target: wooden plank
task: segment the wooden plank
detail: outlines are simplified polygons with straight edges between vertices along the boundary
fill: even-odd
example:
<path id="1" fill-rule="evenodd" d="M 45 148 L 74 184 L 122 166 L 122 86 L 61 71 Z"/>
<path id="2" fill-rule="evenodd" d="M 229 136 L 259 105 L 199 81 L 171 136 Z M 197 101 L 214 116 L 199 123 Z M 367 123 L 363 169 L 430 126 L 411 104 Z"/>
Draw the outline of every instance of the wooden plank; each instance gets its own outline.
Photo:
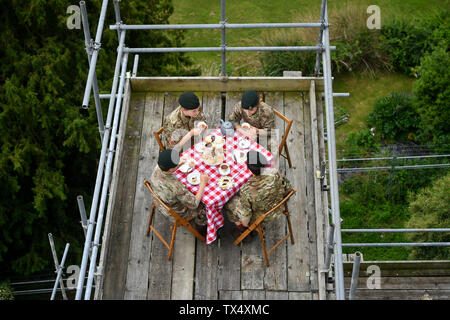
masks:
<path id="1" fill-rule="evenodd" d="M 324 236 L 324 212 L 322 206 L 322 194 L 320 180 L 314 175 L 313 183 L 315 207 L 316 229 L 315 235 L 316 233 L 317 266 L 318 270 L 324 270 L 324 247 L 325 243 Z M 311 132 L 312 148 L 313 172 L 320 171 L 319 151 L 318 130 L 316 100 L 315 82 L 311 80 L 310 97 Z M 322 272 L 318 272 L 317 277 L 319 293 L 319 300 L 326 300 L 325 285 L 325 274 Z"/>
<path id="2" fill-rule="evenodd" d="M 218 251 L 218 290 L 240 290 L 241 280 L 241 251 L 240 246 L 235 246 L 233 243 L 234 240 L 231 234 L 231 230 L 234 228 L 233 223 L 229 221 L 227 217 L 225 217 L 225 224 L 220 233 Z"/>
<path id="3" fill-rule="evenodd" d="M 135 193 L 139 150 L 140 149 L 142 124 L 145 105 L 145 94 L 139 93 L 132 95 L 126 125 L 125 141 L 122 151 L 119 155 L 122 159 L 119 161 L 121 162 L 116 193 L 114 211 L 112 219 L 108 252 L 105 267 L 104 292 L 103 299 L 123 299 L 125 290 L 128 264 L 127 259 L 123 258 L 128 256 L 132 225 L 134 197 Z"/>
<path id="4" fill-rule="evenodd" d="M 174 254 L 172 261 L 168 261 L 168 250 L 160 240 L 152 233 L 151 236 L 151 254 L 150 265 L 148 271 L 149 282 L 147 295 L 147 299 L 152 300 L 167 300 L 171 298 L 172 287 L 173 260 L 177 259 Z M 173 93 L 164 93 L 158 101 L 154 101 L 153 108 L 153 112 L 158 115 L 154 119 L 154 124 L 150 122 L 147 126 L 153 128 L 149 132 L 151 135 L 151 143 L 153 147 L 151 152 L 152 158 L 155 162 L 148 170 L 147 175 L 149 179 L 157 162 L 159 149 L 152 133 L 154 131 L 162 127 L 163 119 L 179 105 L 178 101 L 179 93 L 174 91 Z M 171 223 L 167 218 L 163 216 L 157 211 L 154 218 L 154 226 L 166 241 L 170 240 L 171 232 L 170 227 Z M 175 248 L 179 245 L 176 241 Z M 157 93 L 151 93 L 150 97 Z M 176 253 L 180 252 L 179 247 Z M 149 223 L 147 219 L 146 225 Z"/>
<path id="5" fill-rule="evenodd" d="M 219 77 L 138 77 L 131 79 L 132 87 L 134 92 L 145 91 L 161 92 L 172 91 L 198 91 L 200 87 L 202 91 L 224 92 L 239 91 L 245 91 L 250 89 L 279 92 L 288 91 L 309 91 L 310 81 L 315 80 L 317 89 L 323 91 L 323 78 L 305 77 L 229 77 L 225 78 Z"/>
<path id="6" fill-rule="evenodd" d="M 266 291 L 266 300 L 288 300 L 289 298 L 288 292 L 286 291 Z"/>
<path id="7" fill-rule="evenodd" d="M 177 230 L 173 255 L 171 293 L 170 298 L 174 300 L 192 300 L 194 293 L 195 252 L 196 240 L 192 233 L 183 227 L 179 227 Z M 171 92 L 165 94 L 164 105 L 164 118 L 179 106 L 178 99 L 182 92 Z M 202 102 L 202 94 L 198 92 L 196 94 Z"/>
<path id="8" fill-rule="evenodd" d="M 290 300 L 312 300 L 312 296 L 311 292 L 301 292 L 291 291 L 287 293 L 289 294 L 288 298 Z"/>
<path id="9" fill-rule="evenodd" d="M 217 240 L 211 244 L 208 245 L 197 240 L 195 268 L 195 289 L 194 296 L 196 300 L 211 300 L 218 299 L 218 255 L 219 249 Z M 209 93 L 202 93 L 202 104 L 206 119 L 210 129 L 217 127 L 222 113 L 221 102 L 221 92 Z"/>
<path id="10" fill-rule="evenodd" d="M 292 185 L 297 191 L 289 201 L 289 208 L 291 215 L 291 221 L 293 228 L 295 243 L 294 245 L 288 245 L 288 263 L 287 267 L 288 273 L 288 291 L 310 291 L 309 274 L 309 250 L 307 224 L 308 219 L 306 210 L 305 177 L 304 131 L 303 108 L 302 94 L 293 92 L 291 93 L 285 93 L 285 116 L 294 120 L 291 130 L 288 137 L 289 149 L 296 152 L 291 152 L 292 168 L 286 170 L 286 175 Z"/>
<path id="11" fill-rule="evenodd" d="M 287 242 L 285 242 L 268 256 L 270 265 L 267 269 L 265 267 L 264 285 L 265 290 L 276 290 L 287 291 L 287 264 L 286 266 L 287 257 L 286 246 Z M 268 250 L 274 246 L 283 236 L 287 234 L 287 227 L 286 218 L 282 215 L 278 220 L 272 222 L 265 227 L 265 237 L 266 247 Z M 268 92 L 265 97 L 266 103 L 284 114 L 284 100 L 283 93 L 279 92 L 276 93 Z M 278 117 L 276 117 L 276 126 L 284 133 L 284 122 Z M 285 161 L 281 161 L 279 164 L 279 169 L 281 173 L 285 174 Z M 289 244 L 290 246 L 290 240 L 288 239 Z"/>
<path id="12" fill-rule="evenodd" d="M 450 300 L 450 290 L 356 290 L 355 295 L 355 300 L 420 300 L 425 296 L 427 296 L 433 300 Z M 347 297 L 349 290 L 347 290 L 346 295 Z"/>
<path id="13" fill-rule="evenodd" d="M 218 251 L 217 240 L 211 244 L 207 245 L 198 241 L 197 240 L 196 259 L 195 279 L 194 296 L 194 300 L 217 300 L 218 298 L 217 280 L 218 276 Z"/>
<path id="14" fill-rule="evenodd" d="M 314 184 L 315 174 L 313 164 L 313 158 L 311 122 L 311 111 L 309 94 L 304 94 L 304 112 L 305 134 L 305 160 L 306 196 L 307 202 L 306 207 L 308 218 L 308 233 L 310 252 L 309 250 L 310 258 L 310 281 L 312 290 L 317 291 L 318 289 L 318 277 L 317 254 L 317 243 L 316 226 L 315 209 Z"/>
<path id="15" fill-rule="evenodd" d="M 150 238 L 146 238 L 146 230 L 152 201 L 143 183 L 144 179 L 148 179 L 149 175 L 156 162 L 153 152 L 157 148 L 156 141 L 151 139 L 152 133 L 152 128 L 154 131 L 161 119 L 161 114 L 155 106 L 162 102 L 162 94 L 147 94 L 146 97 L 144 116 L 142 127 L 142 134 L 140 150 L 138 156 L 139 160 L 135 182 L 135 189 L 136 191 L 134 200 L 133 215 L 130 244 L 128 259 L 128 267 L 124 299 L 136 300 L 141 299 L 146 299 L 148 286 L 148 275 L 151 243 Z"/>
<path id="16" fill-rule="evenodd" d="M 266 296 L 265 290 L 243 290 L 242 293 L 243 300 L 265 300 L 265 294 Z"/>
<path id="17" fill-rule="evenodd" d="M 222 300 L 241 300 L 243 299 L 243 295 L 242 291 L 238 290 L 220 290 L 219 293 L 219 299 Z"/>
<path id="18" fill-rule="evenodd" d="M 195 238 L 190 231 L 183 227 L 179 227 L 177 230 L 173 255 L 172 275 L 171 298 L 173 300 L 193 300 L 194 272 L 195 242 Z"/>
<path id="19" fill-rule="evenodd" d="M 393 289 L 403 290 L 410 289 L 421 289 L 444 290 L 450 290 L 450 277 L 380 277 L 380 290 Z M 366 276 L 362 277 L 361 275 L 358 280 L 358 284 L 357 289 L 368 289 L 368 281 L 372 284 L 371 278 Z M 344 277 L 344 284 L 346 288 L 350 288 L 351 277 Z"/>

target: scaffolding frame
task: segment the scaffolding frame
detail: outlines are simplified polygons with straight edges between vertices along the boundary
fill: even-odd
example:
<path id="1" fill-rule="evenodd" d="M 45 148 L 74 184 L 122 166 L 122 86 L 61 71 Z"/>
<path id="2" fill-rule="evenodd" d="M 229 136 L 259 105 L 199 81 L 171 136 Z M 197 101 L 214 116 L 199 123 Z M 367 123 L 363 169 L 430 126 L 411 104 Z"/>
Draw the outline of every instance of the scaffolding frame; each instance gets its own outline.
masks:
<path id="1" fill-rule="evenodd" d="M 225 7 L 226 0 L 221 0 L 221 20 L 219 24 L 148 25 L 129 25 L 123 24 L 120 15 L 119 0 L 113 0 L 116 20 L 116 24 L 110 26 L 110 30 L 117 30 L 119 44 L 118 48 L 112 87 L 110 94 L 100 95 L 96 83 L 96 75 L 95 70 L 101 43 L 101 38 L 109 0 L 103 0 L 95 40 L 90 39 L 85 3 L 81 1 L 80 6 L 84 12 L 82 14 L 89 65 L 89 70 L 81 109 L 88 109 L 90 95 L 93 88 L 97 111 L 100 106 L 100 99 L 109 99 L 109 104 L 106 124 L 102 127 L 103 117 L 98 111 L 97 114 L 102 145 L 93 198 L 88 221 L 82 223 L 86 235 L 75 300 L 80 300 L 85 287 L 84 299 L 89 300 L 91 296 L 92 285 L 95 276 L 102 276 L 102 270 L 96 270 L 96 264 L 105 206 L 110 180 L 112 164 L 121 108 L 127 63 L 129 53 L 180 52 L 221 52 L 221 79 L 226 78 L 226 52 L 241 51 L 316 51 L 315 77 L 320 75 L 320 60 L 322 60 L 326 117 L 328 131 L 327 138 L 330 189 L 332 225 L 332 231 L 327 241 L 328 248 L 334 252 L 334 268 L 336 300 L 345 300 L 344 292 L 344 278 L 342 258 L 341 227 L 336 158 L 333 97 L 339 94 L 333 94 L 332 83 L 330 51 L 336 49 L 329 43 L 329 28 L 327 6 L 327 0 L 322 0 L 319 23 L 269 23 L 231 24 L 226 22 Z M 126 48 L 125 43 L 126 30 L 167 30 L 169 29 L 221 29 L 221 47 L 171 48 Z M 226 42 L 226 29 L 237 28 L 319 28 L 317 46 L 253 47 L 227 47 Z M 137 72 L 138 54 L 133 69 L 133 77 Z M 90 262 L 86 286 L 85 281 L 88 261 Z M 319 271 L 328 273 L 330 265 Z M 330 263 L 330 254 L 326 251 L 328 261 Z M 95 227 L 94 242 L 92 240 Z"/>

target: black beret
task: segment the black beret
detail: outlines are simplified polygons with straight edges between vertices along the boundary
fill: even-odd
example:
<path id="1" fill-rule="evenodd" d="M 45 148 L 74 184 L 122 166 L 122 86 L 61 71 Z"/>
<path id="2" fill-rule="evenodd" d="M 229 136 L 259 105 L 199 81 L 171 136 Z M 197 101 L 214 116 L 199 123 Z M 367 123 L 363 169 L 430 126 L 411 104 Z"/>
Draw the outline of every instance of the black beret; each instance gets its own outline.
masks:
<path id="1" fill-rule="evenodd" d="M 177 166 L 179 164 L 180 160 L 179 153 L 175 150 L 171 149 L 167 149 L 159 153 L 158 162 L 158 164 L 163 171 L 166 171 Z"/>
<path id="2" fill-rule="evenodd" d="M 243 93 L 241 101 L 242 108 L 246 109 L 250 109 L 256 106 L 259 102 L 259 97 L 256 91 L 254 90 L 249 90 Z"/>
<path id="3" fill-rule="evenodd" d="M 179 98 L 179 102 L 182 107 L 186 109 L 191 110 L 198 108 L 200 104 L 198 97 L 192 92 L 188 91 L 189 92 L 184 92 Z"/>
<path id="4" fill-rule="evenodd" d="M 252 166 L 254 168 L 263 168 L 267 166 L 268 162 L 265 156 L 259 152 L 252 150 L 247 153 L 247 164 L 248 166 Z"/>

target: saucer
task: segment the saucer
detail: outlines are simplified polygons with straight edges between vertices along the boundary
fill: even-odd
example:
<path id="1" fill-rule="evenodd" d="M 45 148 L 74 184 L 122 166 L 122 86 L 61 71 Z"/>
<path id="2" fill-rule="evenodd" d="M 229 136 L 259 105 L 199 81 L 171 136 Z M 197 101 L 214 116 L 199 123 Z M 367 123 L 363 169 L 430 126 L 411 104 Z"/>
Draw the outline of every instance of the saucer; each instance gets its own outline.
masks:
<path id="1" fill-rule="evenodd" d="M 195 171 L 191 173 L 187 176 L 187 181 L 192 185 L 196 185 L 200 184 L 200 173 L 197 171 Z"/>
<path id="2" fill-rule="evenodd" d="M 230 177 L 223 176 L 218 180 L 218 184 L 219 188 L 224 189 L 231 189 L 233 186 L 234 182 L 232 178 Z"/>
<path id="3" fill-rule="evenodd" d="M 250 144 L 251 144 L 250 140 L 243 138 L 238 141 L 238 145 L 241 149 L 245 149 L 249 148 Z"/>

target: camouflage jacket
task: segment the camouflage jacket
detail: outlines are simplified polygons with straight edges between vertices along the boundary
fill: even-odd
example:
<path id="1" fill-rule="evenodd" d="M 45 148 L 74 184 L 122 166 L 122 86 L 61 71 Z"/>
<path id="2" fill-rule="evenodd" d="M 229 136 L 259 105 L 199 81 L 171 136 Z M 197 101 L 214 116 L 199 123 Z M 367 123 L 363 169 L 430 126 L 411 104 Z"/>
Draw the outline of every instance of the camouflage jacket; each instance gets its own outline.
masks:
<path id="1" fill-rule="evenodd" d="M 236 210 L 240 220 L 253 222 L 260 216 L 278 204 L 293 188 L 287 178 L 275 169 L 269 169 L 265 172 L 258 176 L 254 175 L 244 184 L 240 190 L 240 204 L 238 210 Z M 281 206 L 264 219 L 265 222 L 269 222 L 278 219 L 284 210 L 284 206 Z"/>
<path id="2" fill-rule="evenodd" d="M 245 113 L 241 106 L 241 102 L 237 102 L 233 108 L 229 116 L 229 121 L 233 123 L 235 126 L 240 124 L 241 119 L 242 120 L 259 129 L 271 129 L 275 128 L 275 114 L 272 107 L 262 101 L 254 115 L 249 116 Z"/>
<path id="3" fill-rule="evenodd" d="M 162 134 L 162 142 L 165 147 L 169 149 L 173 148 L 190 130 L 194 128 L 196 122 L 202 121 L 206 121 L 203 111 L 200 112 L 196 118 L 184 116 L 181 110 L 181 106 L 178 107 L 164 119 L 163 126 L 164 130 Z"/>
<path id="4" fill-rule="evenodd" d="M 184 218 L 186 218 L 192 215 L 192 210 L 198 207 L 200 202 L 193 193 L 188 190 L 176 177 L 174 174 L 165 174 L 157 165 L 152 174 L 150 181 L 150 185 L 156 194 L 163 202 L 177 213 Z M 170 213 L 156 200 L 154 202 L 158 210 L 164 215 L 168 217 L 171 217 Z"/>

